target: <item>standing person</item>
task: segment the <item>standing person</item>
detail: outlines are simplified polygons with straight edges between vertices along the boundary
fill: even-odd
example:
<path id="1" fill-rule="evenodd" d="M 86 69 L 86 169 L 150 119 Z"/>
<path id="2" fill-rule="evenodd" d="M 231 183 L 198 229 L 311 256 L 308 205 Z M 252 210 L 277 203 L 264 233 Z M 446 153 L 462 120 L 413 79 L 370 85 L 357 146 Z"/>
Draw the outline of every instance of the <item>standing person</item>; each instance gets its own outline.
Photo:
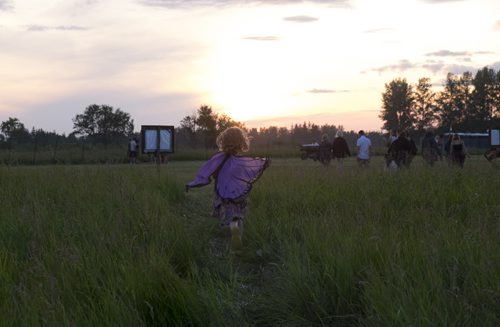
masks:
<path id="1" fill-rule="evenodd" d="M 360 129 L 359 133 L 359 137 L 356 144 L 358 152 L 357 156 L 357 160 L 360 167 L 365 168 L 367 168 L 369 164 L 370 158 L 370 149 L 372 145 L 371 140 L 367 137 L 365 135 L 364 131 Z"/>
<path id="2" fill-rule="evenodd" d="M 243 222 L 246 216 L 248 202 L 247 197 L 252 188 L 252 184 L 259 178 L 270 163 L 269 158 L 256 158 L 241 156 L 240 154 L 249 150 L 249 139 L 246 133 L 242 129 L 235 127 L 231 127 L 222 132 L 217 138 L 216 143 L 220 151 L 213 156 L 198 171 L 195 179 L 186 185 L 186 191 L 192 188 L 208 185 L 213 177 L 215 178 L 215 198 L 213 202 L 213 211 L 212 215 L 219 218 L 221 226 L 229 226 L 231 233 L 231 245 L 232 251 L 236 254 L 241 253 L 242 244 Z"/>
<path id="3" fill-rule="evenodd" d="M 427 131 L 421 143 L 421 153 L 423 158 L 427 163 L 428 165 L 432 167 L 437 160 L 438 160 L 440 151 L 439 150 L 439 146 L 432 132 L 431 131 Z"/>
<path id="4" fill-rule="evenodd" d="M 391 130 L 386 143 L 387 147 L 389 148 L 393 142 L 397 139 L 396 130 Z"/>
<path id="5" fill-rule="evenodd" d="M 409 168 L 412 161 L 415 156 L 417 155 L 418 151 L 418 150 L 414 141 L 408 132 L 406 132 L 406 137 L 409 143 L 409 149 L 405 163 L 406 167 Z"/>
<path id="6" fill-rule="evenodd" d="M 411 150 L 411 144 L 406 136 L 406 132 L 402 131 L 399 134 L 399 136 L 391 145 L 388 152 L 389 156 L 396 164 L 399 169 L 405 166 L 407 162 L 408 156 Z"/>
<path id="7" fill-rule="evenodd" d="M 343 162 L 345 157 L 351 155 L 349 148 L 346 141 L 343 137 L 343 133 L 340 129 L 336 133 L 335 139 L 334 140 L 332 146 L 333 157 L 336 159 L 337 163 L 337 170 L 342 172 L 343 168 Z"/>
<path id="8" fill-rule="evenodd" d="M 132 164 L 136 164 L 137 156 L 138 142 L 134 139 L 136 138 L 130 138 L 128 143 L 128 147 L 129 163 Z"/>
<path id="9" fill-rule="evenodd" d="M 465 167 L 464 166 L 465 159 L 466 155 L 466 151 L 464 142 L 463 141 L 457 133 L 454 133 L 452 139 L 451 138 L 450 151 L 450 156 L 451 164 L 453 165 L 457 165 L 461 168 Z"/>
<path id="10" fill-rule="evenodd" d="M 327 134 L 323 134 L 321 142 L 319 145 L 318 154 L 318 158 L 320 162 L 321 163 L 325 166 L 329 166 L 330 164 L 331 159 L 332 155 L 332 144 L 329 142 Z"/>
<path id="11" fill-rule="evenodd" d="M 451 145 L 453 136 L 454 135 L 450 133 L 447 140 L 444 145 L 444 151 L 448 166 L 450 166 L 452 165 L 451 152 Z"/>
<path id="12" fill-rule="evenodd" d="M 436 136 L 436 142 L 438 146 L 438 156 L 440 161 L 444 160 L 443 159 L 444 147 L 445 145 L 444 138 L 443 134 L 438 134 L 440 135 Z"/>

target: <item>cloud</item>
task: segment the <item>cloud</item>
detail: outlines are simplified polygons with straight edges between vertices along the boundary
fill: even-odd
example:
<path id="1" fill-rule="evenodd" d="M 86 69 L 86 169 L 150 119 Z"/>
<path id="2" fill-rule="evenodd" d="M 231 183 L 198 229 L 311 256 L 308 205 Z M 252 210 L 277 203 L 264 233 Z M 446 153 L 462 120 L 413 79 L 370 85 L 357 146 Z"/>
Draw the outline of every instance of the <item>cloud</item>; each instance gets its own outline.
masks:
<path id="1" fill-rule="evenodd" d="M 88 30 L 88 28 L 84 27 L 71 25 L 69 26 L 55 26 L 35 25 L 28 25 L 26 28 L 27 31 L 34 32 L 41 32 L 50 30 L 69 31 L 79 31 Z"/>
<path id="2" fill-rule="evenodd" d="M 275 0 L 136 0 L 141 4 L 149 6 L 156 6 L 170 8 L 174 8 L 198 6 L 202 7 L 221 6 L 257 5 L 280 5 L 299 4 L 308 2 L 313 3 L 329 5 L 344 5 L 348 4 L 349 0 Z"/>
<path id="3" fill-rule="evenodd" d="M 411 63 L 407 60 L 402 60 L 397 64 L 384 66 L 363 71 L 360 73 L 375 72 L 381 73 L 386 72 L 390 72 L 394 71 L 403 72 L 414 69 L 427 70 L 435 74 L 442 72 L 442 73 L 446 73 L 461 74 L 465 72 L 475 72 L 482 68 L 470 65 L 457 64 L 453 64 L 447 63 L 441 60 L 428 60 L 423 63 Z M 487 67 L 497 70 L 500 68 L 500 62 L 497 62 Z M 469 62 L 468 58 L 465 58 L 461 61 Z"/>
<path id="4" fill-rule="evenodd" d="M 471 53 L 466 51 L 455 51 L 443 50 L 439 50 L 439 51 L 428 53 L 424 55 L 429 56 L 446 57 L 463 56 L 467 56 L 471 55 Z"/>
<path id="5" fill-rule="evenodd" d="M 317 94 L 334 93 L 345 93 L 352 92 L 349 90 L 342 90 L 324 89 L 319 89 L 315 88 L 307 91 L 309 93 Z"/>
<path id="6" fill-rule="evenodd" d="M 361 72 L 364 73 L 372 71 L 380 73 L 388 71 L 399 71 L 401 72 L 415 68 L 419 66 L 418 64 L 414 64 L 409 61 L 405 59 L 406 60 L 400 60 L 400 62 L 396 64 L 383 66 L 381 67 L 370 69 L 366 71 Z"/>
<path id="7" fill-rule="evenodd" d="M 241 38 L 245 40 L 262 41 L 278 41 L 282 38 L 274 36 L 273 36 L 249 36 Z"/>
<path id="8" fill-rule="evenodd" d="M 13 8 L 10 4 L 10 0 L 0 0 L 0 11 L 7 11 L 12 9 Z"/>
<path id="9" fill-rule="evenodd" d="M 452 2 L 457 2 L 466 1 L 468 0 L 420 0 L 423 2 L 432 4 L 436 4 Z"/>
<path id="10" fill-rule="evenodd" d="M 493 28 L 494 30 L 499 31 L 500 31 L 500 20 L 498 20 L 495 24 Z"/>
<path id="11" fill-rule="evenodd" d="M 392 28 L 377 28 L 375 29 L 366 30 L 362 33 L 370 34 L 381 33 L 391 33 L 396 31 L 396 29 Z"/>
<path id="12" fill-rule="evenodd" d="M 294 22 L 299 23 L 306 23 L 318 21 L 318 18 L 309 16 L 301 15 L 297 16 L 293 16 L 282 18 L 286 21 Z"/>

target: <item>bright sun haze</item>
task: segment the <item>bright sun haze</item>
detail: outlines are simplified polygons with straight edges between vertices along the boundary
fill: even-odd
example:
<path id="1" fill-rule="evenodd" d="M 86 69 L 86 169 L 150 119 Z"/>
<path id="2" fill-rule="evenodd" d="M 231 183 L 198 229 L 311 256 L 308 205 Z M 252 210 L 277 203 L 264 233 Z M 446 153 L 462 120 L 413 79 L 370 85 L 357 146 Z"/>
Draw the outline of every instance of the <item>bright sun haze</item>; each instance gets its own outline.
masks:
<path id="1" fill-rule="evenodd" d="M 102 1 L 74 0 L 40 3 L 29 0 L 0 0 L 0 71 L 0 113 L 3 118 L 18 117 L 26 126 L 69 133 L 72 129 L 72 118 L 90 104 L 107 104 L 130 113 L 137 125 L 157 123 L 178 125 L 182 118 L 193 113 L 202 105 L 208 105 L 251 127 L 270 125 L 286 126 L 306 121 L 322 124 L 342 125 L 348 129 L 380 130 L 382 123 L 378 117 L 384 84 L 398 77 L 406 78 L 410 84 L 428 76 L 437 89 L 449 73 L 475 72 L 486 65 L 499 71 L 500 2 L 495 0 L 413 0 L 409 1 L 383 0 L 281 1 L 272 3 L 254 0 L 215 1 L 133 0 L 114 0 Z"/>

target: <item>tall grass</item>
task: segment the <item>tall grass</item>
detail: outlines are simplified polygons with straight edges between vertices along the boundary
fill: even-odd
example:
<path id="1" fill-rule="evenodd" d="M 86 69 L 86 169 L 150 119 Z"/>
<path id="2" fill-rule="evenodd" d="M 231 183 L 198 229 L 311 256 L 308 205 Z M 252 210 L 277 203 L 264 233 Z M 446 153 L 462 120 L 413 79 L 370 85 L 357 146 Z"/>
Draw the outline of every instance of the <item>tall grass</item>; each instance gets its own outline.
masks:
<path id="1" fill-rule="evenodd" d="M 0 167 L 0 325 L 126 325 L 211 326 L 280 325 L 292 326 L 347 325 L 447 325 L 494 326 L 500 324 L 500 183 L 499 172 L 477 159 L 463 170 L 447 169 L 443 163 L 430 170 L 417 161 L 412 169 L 389 174 L 381 170 L 381 161 L 375 161 L 369 171 L 359 170 L 350 158 L 342 174 L 333 167 L 325 168 L 311 161 L 275 160 L 252 191 L 250 212 L 245 225 L 243 256 L 237 258 L 229 254 L 227 232 L 219 229 L 215 220 L 209 218 L 212 189 L 208 187 L 184 194 L 183 184 L 192 177 L 201 162 L 173 162 L 161 168 L 147 165 Z"/>
<path id="2" fill-rule="evenodd" d="M 254 247 L 268 248 L 269 256 L 277 258 L 279 269 L 261 303 L 260 319 L 278 324 L 295 325 L 314 324 L 318 325 L 345 324 L 382 325 L 495 325 L 499 323 L 500 311 L 500 223 L 500 180 L 498 172 L 486 167 L 486 171 L 474 169 L 461 170 L 429 169 L 421 168 L 389 174 L 381 171 L 352 171 L 341 174 L 319 168 L 306 171 L 298 167 L 276 172 L 265 180 L 254 193 L 253 223 L 246 229 L 255 241 Z"/>

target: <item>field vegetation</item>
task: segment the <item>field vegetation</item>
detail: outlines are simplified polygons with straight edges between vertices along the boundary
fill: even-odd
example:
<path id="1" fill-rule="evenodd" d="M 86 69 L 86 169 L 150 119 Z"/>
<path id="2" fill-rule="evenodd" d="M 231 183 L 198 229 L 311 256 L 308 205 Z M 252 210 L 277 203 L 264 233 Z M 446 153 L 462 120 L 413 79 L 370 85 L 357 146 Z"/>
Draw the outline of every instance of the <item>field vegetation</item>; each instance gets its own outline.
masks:
<path id="1" fill-rule="evenodd" d="M 244 250 L 241 256 L 230 255 L 228 231 L 219 229 L 216 219 L 210 217 L 211 186 L 185 194 L 183 185 L 194 176 L 201 161 L 172 161 L 168 165 L 0 166 L 0 325 L 64 325 L 267 326 L 271 325 L 302 326 L 360 325 L 365 326 L 499 326 L 500 319 L 500 172 L 480 157 L 470 158 L 463 170 L 449 168 L 441 161 L 433 168 L 425 167 L 419 156 L 411 169 L 390 173 L 383 170 L 382 158 L 376 158 L 367 171 L 358 170 L 352 157 L 341 174 L 333 166 L 325 168 L 315 162 L 296 159 L 275 159 L 251 193 L 251 206 L 244 233 Z"/>

